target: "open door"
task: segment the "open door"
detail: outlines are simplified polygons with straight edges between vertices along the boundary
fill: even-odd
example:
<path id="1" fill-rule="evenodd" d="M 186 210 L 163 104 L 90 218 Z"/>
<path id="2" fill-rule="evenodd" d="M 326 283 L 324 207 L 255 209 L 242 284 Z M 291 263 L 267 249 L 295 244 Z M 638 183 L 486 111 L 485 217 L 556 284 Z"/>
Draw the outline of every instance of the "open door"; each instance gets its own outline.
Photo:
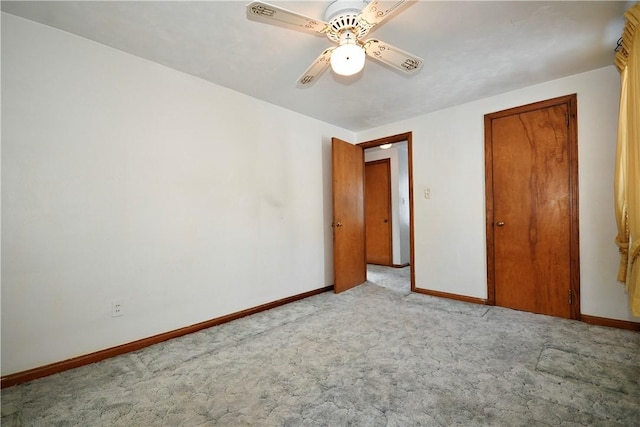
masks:
<path id="1" fill-rule="evenodd" d="M 339 293 L 361 284 L 366 281 L 365 226 L 364 201 L 364 151 L 362 147 L 332 137 L 332 170 L 333 192 L 333 225 L 334 247 L 334 291 Z"/>

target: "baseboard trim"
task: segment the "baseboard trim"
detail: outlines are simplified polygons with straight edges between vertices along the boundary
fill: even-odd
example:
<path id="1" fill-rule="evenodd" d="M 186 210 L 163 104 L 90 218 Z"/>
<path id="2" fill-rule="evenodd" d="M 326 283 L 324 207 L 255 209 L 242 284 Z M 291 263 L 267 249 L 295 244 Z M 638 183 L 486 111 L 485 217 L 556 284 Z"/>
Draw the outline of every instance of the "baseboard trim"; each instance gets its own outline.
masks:
<path id="1" fill-rule="evenodd" d="M 585 315 L 581 315 L 579 319 L 583 322 L 594 325 L 610 327 L 635 331 L 640 331 L 640 323 L 628 321 Z M 467 302 L 484 305 L 489 305 L 487 300 L 478 298 L 455 294 L 419 288 L 416 288 L 412 290 L 417 293 Z"/>
<path id="2" fill-rule="evenodd" d="M 367 262 L 367 264 L 379 266 L 395 268 L 402 268 L 406 267 L 410 265 L 409 263 L 401 264 L 385 264 L 377 263 Z"/>
<path id="3" fill-rule="evenodd" d="M 640 323 L 628 321 L 606 318 L 599 317 L 587 315 L 581 315 L 581 320 L 586 323 L 600 326 L 604 326 L 635 331 L 640 331 Z"/>
<path id="4" fill-rule="evenodd" d="M 487 300 L 479 298 L 450 293 L 419 288 L 415 288 L 411 290 L 414 292 L 431 296 L 446 298 L 454 300 L 472 303 L 483 305 L 487 305 Z"/>
<path id="5" fill-rule="evenodd" d="M 0 388 L 2 389 L 33 380 L 100 361 L 131 352 L 165 341 L 235 320 L 250 315 L 271 309 L 332 290 L 334 286 L 328 286 L 271 302 L 230 314 L 185 327 L 138 340 L 132 342 L 54 363 L 1 377 L 0 382 Z"/>

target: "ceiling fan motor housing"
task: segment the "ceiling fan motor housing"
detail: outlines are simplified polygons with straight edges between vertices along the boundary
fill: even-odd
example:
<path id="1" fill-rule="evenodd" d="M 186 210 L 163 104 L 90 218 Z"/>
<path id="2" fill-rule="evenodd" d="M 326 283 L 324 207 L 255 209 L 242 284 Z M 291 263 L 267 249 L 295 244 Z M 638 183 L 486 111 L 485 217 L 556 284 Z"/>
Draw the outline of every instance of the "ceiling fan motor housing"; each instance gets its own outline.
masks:
<path id="1" fill-rule="evenodd" d="M 341 35 L 347 28 L 355 33 L 358 40 L 364 37 L 369 30 L 369 26 L 365 25 L 358 25 L 358 19 L 362 10 L 368 3 L 368 1 L 360 0 L 361 1 L 337 0 L 329 5 L 325 13 L 325 20 L 329 23 L 330 29 L 326 34 L 329 39 L 339 44 Z"/>

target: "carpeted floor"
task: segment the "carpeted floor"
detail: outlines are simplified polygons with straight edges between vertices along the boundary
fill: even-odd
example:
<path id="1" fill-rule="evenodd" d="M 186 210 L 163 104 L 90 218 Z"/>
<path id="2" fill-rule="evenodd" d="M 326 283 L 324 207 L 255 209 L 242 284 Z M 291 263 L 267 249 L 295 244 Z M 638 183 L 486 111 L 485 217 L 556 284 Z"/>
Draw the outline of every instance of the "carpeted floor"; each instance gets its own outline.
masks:
<path id="1" fill-rule="evenodd" d="M 377 265 L 369 264 L 367 266 L 367 280 L 378 285 L 407 295 L 411 292 L 410 275 L 410 267 L 408 266 L 400 268 L 389 267 Z"/>
<path id="2" fill-rule="evenodd" d="M 469 304 L 384 288 L 371 282 L 341 294 L 326 293 L 102 362 L 2 390 L 2 426 L 355 426 L 640 426 L 640 334 L 500 308 Z M 370 274 L 369 281 L 380 280 Z"/>

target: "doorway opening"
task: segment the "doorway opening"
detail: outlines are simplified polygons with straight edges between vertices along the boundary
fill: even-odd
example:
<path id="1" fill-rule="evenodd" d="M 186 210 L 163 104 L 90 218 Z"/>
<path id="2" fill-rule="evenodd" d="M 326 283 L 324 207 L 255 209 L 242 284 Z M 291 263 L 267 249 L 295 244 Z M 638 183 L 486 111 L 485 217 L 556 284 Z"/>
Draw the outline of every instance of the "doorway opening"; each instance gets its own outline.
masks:
<path id="1" fill-rule="evenodd" d="M 412 188 L 412 133 L 400 134 L 357 144 L 364 149 L 365 173 L 365 226 L 366 244 L 365 251 L 367 262 L 367 280 L 393 290 L 405 293 L 412 292 L 415 288 L 413 262 L 413 211 Z"/>
<path id="2" fill-rule="evenodd" d="M 412 132 L 405 133 L 369 141 L 355 145 L 337 138 L 332 138 L 332 160 L 333 242 L 334 292 L 339 293 L 364 283 L 367 279 L 367 264 L 365 248 L 366 240 L 365 221 L 365 158 L 364 151 L 385 144 L 406 143 L 406 168 L 407 172 L 406 177 L 408 190 L 409 222 L 408 228 L 409 252 L 410 290 L 415 292 L 414 248 L 412 179 Z"/>

